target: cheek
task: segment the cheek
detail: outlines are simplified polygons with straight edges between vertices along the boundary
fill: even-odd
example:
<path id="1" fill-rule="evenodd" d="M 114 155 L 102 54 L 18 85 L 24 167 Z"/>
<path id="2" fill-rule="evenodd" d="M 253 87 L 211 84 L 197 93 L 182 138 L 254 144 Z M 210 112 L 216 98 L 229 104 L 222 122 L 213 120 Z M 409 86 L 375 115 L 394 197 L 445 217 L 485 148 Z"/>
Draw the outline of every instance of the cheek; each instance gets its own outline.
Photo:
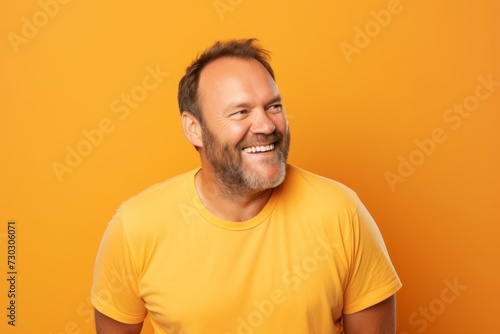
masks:
<path id="1" fill-rule="evenodd" d="M 273 120 L 274 123 L 278 131 L 285 135 L 288 130 L 288 122 L 286 116 L 283 114 L 285 113 L 281 113 L 277 115 L 276 116 Z"/>
<path id="2" fill-rule="evenodd" d="M 243 140 L 247 134 L 249 130 L 249 126 L 243 122 L 239 122 L 236 124 L 232 124 L 225 129 L 224 133 L 220 133 L 225 137 L 226 141 L 226 142 L 230 143 L 237 144 Z"/>

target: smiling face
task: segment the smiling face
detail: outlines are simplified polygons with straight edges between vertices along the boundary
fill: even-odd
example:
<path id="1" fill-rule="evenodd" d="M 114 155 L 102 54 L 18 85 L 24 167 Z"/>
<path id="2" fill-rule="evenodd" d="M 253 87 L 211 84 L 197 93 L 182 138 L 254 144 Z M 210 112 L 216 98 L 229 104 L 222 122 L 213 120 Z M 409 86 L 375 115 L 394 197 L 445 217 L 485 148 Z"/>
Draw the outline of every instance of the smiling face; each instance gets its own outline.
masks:
<path id="1" fill-rule="evenodd" d="M 202 164 L 208 167 L 218 181 L 234 192 L 258 191 L 276 187 L 284 180 L 290 140 L 287 121 L 278 88 L 267 70 L 255 59 L 231 58 L 225 57 L 214 61 L 206 66 L 201 73 L 198 90 L 199 102 L 203 114 L 202 139 L 203 146 L 200 150 Z"/>

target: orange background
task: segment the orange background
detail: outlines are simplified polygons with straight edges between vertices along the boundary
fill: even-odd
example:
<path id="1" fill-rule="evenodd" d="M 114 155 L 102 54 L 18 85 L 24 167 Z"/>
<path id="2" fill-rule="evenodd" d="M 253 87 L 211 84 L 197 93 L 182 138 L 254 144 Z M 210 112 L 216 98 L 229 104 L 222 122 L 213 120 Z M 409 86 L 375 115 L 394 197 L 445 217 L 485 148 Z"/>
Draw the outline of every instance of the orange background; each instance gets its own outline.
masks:
<path id="1" fill-rule="evenodd" d="M 0 333 L 94 333 L 89 296 L 95 255 L 104 229 L 120 203 L 150 185 L 198 166 L 198 156 L 182 135 L 176 101 L 177 84 L 187 65 L 199 51 L 218 39 L 256 37 L 272 52 L 274 66 L 289 118 L 292 135 L 291 163 L 340 181 L 355 189 L 376 219 L 404 285 L 398 296 L 398 333 L 490 333 L 499 331 L 499 212 L 500 85 L 484 88 L 479 77 L 500 82 L 500 30 L 498 1 L 356 1 L 317 1 L 214 0 L 118 2 L 53 0 L 0 2 L 0 277 L 7 276 L 7 221 L 17 221 L 17 327 L 7 326 L 7 279 L 0 279 Z M 467 100 L 475 109 L 465 117 L 446 110 Z M 162 72 L 154 89 L 141 88 L 150 69 Z M 67 151 L 78 148 L 87 155 L 67 166 Z M 122 94 L 132 94 L 138 104 L 132 108 L 121 102 Z M 88 146 L 85 131 L 95 134 L 93 145 Z M 414 161 L 415 167 L 400 167 L 402 159 Z M 417 140 L 427 144 L 426 152 L 418 153 Z M 441 129 L 440 138 L 432 139 L 433 129 Z M 397 181 L 388 181 L 387 172 L 397 175 Z M 484 98 L 474 101 L 477 88 Z M 102 132 L 102 137 L 95 131 L 105 121 Z M 57 174 L 53 166 L 67 167 Z M 147 323 L 143 333 L 153 333 Z M 448 284 L 459 284 L 455 292 Z"/>

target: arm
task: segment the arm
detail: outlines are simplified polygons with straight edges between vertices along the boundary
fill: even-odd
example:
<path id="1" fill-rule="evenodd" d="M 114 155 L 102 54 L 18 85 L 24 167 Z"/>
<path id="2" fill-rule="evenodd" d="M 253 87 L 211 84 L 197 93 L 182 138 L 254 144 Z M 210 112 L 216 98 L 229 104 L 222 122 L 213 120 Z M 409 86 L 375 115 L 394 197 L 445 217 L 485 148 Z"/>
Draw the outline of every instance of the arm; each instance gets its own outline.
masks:
<path id="1" fill-rule="evenodd" d="M 96 257 L 91 295 L 91 301 L 95 309 L 95 324 L 97 334 L 140 334 L 143 321 L 147 314 L 144 302 L 138 294 L 138 282 L 135 278 L 134 262 L 132 259 L 131 252 L 122 221 L 121 207 L 108 225 L 104 234 Z"/>
<path id="2" fill-rule="evenodd" d="M 96 333 L 99 334 L 140 334 L 143 324 L 142 322 L 138 324 L 127 324 L 119 322 L 107 316 L 96 310 L 95 311 L 95 317 Z"/>
<path id="3" fill-rule="evenodd" d="M 379 303 L 358 312 L 351 314 L 344 314 L 343 318 L 345 333 L 348 334 L 396 334 L 396 299 L 394 294 L 392 296 Z"/>

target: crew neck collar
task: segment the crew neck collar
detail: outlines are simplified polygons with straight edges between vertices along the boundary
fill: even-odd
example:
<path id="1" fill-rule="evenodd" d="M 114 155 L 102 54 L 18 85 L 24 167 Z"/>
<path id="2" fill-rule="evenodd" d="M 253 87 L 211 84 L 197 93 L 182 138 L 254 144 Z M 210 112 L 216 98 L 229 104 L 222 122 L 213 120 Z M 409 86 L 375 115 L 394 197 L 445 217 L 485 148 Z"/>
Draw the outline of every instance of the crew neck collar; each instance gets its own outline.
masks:
<path id="1" fill-rule="evenodd" d="M 195 175 L 202 169 L 200 168 L 193 171 L 192 172 L 188 179 L 188 190 L 192 204 L 201 216 L 208 222 L 214 225 L 227 230 L 234 230 L 234 231 L 251 229 L 265 221 L 270 215 L 277 203 L 282 189 L 282 184 L 275 188 L 266 204 L 258 214 L 249 220 L 238 222 L 226 220 L 215 215 L 206 208 L 201 199 L 196 188 L 195 181 Z"/>

